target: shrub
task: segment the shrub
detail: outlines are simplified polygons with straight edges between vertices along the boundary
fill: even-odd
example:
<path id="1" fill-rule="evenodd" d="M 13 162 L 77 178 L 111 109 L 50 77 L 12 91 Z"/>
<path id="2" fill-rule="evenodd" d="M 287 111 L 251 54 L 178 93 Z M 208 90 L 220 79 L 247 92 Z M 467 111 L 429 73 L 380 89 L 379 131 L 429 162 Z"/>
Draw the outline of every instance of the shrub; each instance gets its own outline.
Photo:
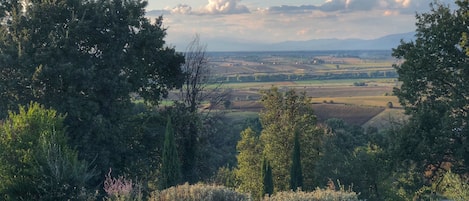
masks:
<path id="1" fill-rule="evenodd" d="M 122 176 L 121 176 L 117 178 L 113 178 L 111 175 L 111 170 L 110 170 L 104 181 L 104 190 L 108 196 L 104 199 L 107 201 L 141 201 L 142 199 L 142 194 L 141 189 L 139 185 L 133 183 L 132 180 L 126 179 Z"/>
<path id="2" fill-rule="evenodd" d="M 354 82 L 353 85 L 356 86 L 366 86 L 368 85 L 364 82 Z"/>
<path id="3" fill-rule="evenodd" d="M 449 170 L 433 183 L 432 186 L 426 186 L 422 187 L 418 192 L 417 190 L 415 197 L 420 200 L 453 200 L 458 201 L 469 200 L 469 184 L 466 180 L 462 179 L 460 175 L 453 173 Z"/>
<path id="4" fill-rule="evenodd" d="M 0 197 L 4 200 L 88 200 L 93 198 L 94 194 L 86 190 L 86 185 L 96 174 L 87 162 L 79 160 L 77 151 L 68 147 L 64 123 L 63 125 L 64 116 L 51 109 L 46 109 L 42 106 L 36 103 L 30 103 L 28 108 L 20 107 L 18 114 L 11 112 L 0 129 Z"/>
<path id="5" fill-rule="evenodd" d="M 214 183 L 216 185 L 222 185 L 228 187 L 235 188 L 237 184 L 236 177 L 236 176 L 233 170 L 230 168 L 226 166 L 222 167 L 220 167 L 217 172 L 212 178 L 212 183 Z"/>
<path id="6" fill-rule="evenodd" d="M 181 200 L 188 201 L 243 201 L 250 201 L 251 199 L 249 195 L 236 192 L 228 188 L 222 186 L 218 186 L 199 184 L 189 185 L 187 182 L 186 184 L 173 187 L 160 191 L 156 191 L 152 192 L 150 196 L 149 201 L 177 201 Z"/>
<path id="7" fill-rule="evenodd" d="M 386 106 L 389 108 L 393 108 L 393 103 L 392 102 L 388 102 Z"/>
<path id="8" fill-rule="evenodd" d="M 264 197 L 264 201 L 358 201 L 358 196 L 355 192 L 347 191 L 342 190 L 338 191 L 327 189 L 321 189 L 317 188 L 315 191 L 309 192 L 298 191 L 294 192 L 293 191 L 279 192 L 270 197 Z"/>

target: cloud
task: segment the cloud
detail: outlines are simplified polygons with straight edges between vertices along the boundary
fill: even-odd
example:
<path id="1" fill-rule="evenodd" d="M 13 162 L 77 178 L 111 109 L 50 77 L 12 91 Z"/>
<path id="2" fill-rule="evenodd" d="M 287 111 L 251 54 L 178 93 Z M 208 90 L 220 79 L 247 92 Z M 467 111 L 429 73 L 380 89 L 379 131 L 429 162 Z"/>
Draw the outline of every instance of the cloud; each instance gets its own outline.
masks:
<path id="1" fill-rule="evenodd" d="M 395 4 L 396 3 L 402 6 L 403 7 L 408 7 L 410 5 L 411 1 L 412 0 L 395 0 Z"/>
<path id="2" fill-rule="evenodd" d="M 293 6 L 283 5 L 281 6 L 274 6 L 267 9 L 268 12 L 273 13 L 294 13 L 292 14 L 305 13 L 310 12 L 314 10 L 318 10 L 318 7 L 313 5 L 309 5 Z"/>
<path id="3" fill-rule="evenodd" d="M 320 6 L 320 10 L 325 11 L 367 11 L 372 10 L 378 8 L 382 5 L 386 5 L 382 3 L 384 2 L 382 1 L 390 1 L 388 0 L 327 0 L 325 3 Z M 404 1 L 402 0 L 395 0 L 398 1 Z"/>
<path id="4" fill-rule="evenodd" d="M 318 10 L 325 12 L 346 11 L 370 10 L 379 5 L 379 0 L 326 0 L 322 5 L 317 6 L 311 5 L 291 6 L 285 5 L 271 7 L 267 10 L 272 13 L 292 13 L 292 14 L 312 12 Z"/>
<path id="5" fill-rule="evenodd" d="M 176 14 L 191 14 L 192 12 L 192 7 L 188 5 L 184 4 L 180 4 L 175 7 L 171 9 L 171 13 Z"/>
<path id="6" fill-rule="evenodd" d="M 271 13 L 287 13 L 294 14 L 311 12 L 317 10 L 325 12 L 335 12 L 339 11 L 348 12 L 362 11 L 381 10 L 395 13 L 410 14 L 415 14 L 415 12 L 427 11 L 429 7 L 428 2 L 421 0 L 325 0 L 323 4 L 317 5 L 312 5 L 290 6 L 289 5 L 275 6 L 269 8 L 264 11 Z M 442 3 L 451 2 L 451 0 L 441 0 Z"/>
<path id="7" fill-rule="evenodd" d="M 356 10 L 361 10 L 366 11 L 371 10 L 378 7 L 380 5 L 380 1 L 378 0 L 347 0 L 346 3 L 346 9 L 355 11 Z"/>
<path id="8" fill-rule="evenodd" d="M 389 10 L 385 10 L 383 13 L 383 16 L 397 16 L 399 13 L 396 11 Z"/>
<path id="9" fill-rule="evenodd" d="M 166 15 L 170 14 L 170 11 L 163 9 L 165 10 L 155 10 L 147 11 L 146 14 L 148 16 L 159 16 Z"/>
<path id="10" fill-rule="evenodd" d="M 207 14 L 232 14 L 249 13 L 249 9 L 244 5 L 237 4 L 241 1 L 239 0 L 208 0 L 208 4 L 203 8 L 202 13 Z"/>
<path id="11" fill-rule="evenodd" d="M 328 0 L 318 8 L 323 11 L 329 11 L 327 12 L 333 11 L 344 10 L 346 7 L 346 0 Z"/>

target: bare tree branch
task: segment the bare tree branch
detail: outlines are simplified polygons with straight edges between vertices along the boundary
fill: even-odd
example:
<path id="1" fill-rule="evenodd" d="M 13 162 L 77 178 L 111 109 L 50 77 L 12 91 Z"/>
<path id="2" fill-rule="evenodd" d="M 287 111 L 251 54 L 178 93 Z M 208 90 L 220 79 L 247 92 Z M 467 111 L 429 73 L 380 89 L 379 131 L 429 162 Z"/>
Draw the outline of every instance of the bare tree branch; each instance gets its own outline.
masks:
<path id="1" fill-rule="evenodd" d="M 184 54 L 186 61 L 182 68 L 182 69 L 185 74 L 185 82 L 183 86 L 180 90 L 179 99 L 188 107 L 191 112 L 196 112 L 203 102 L 208 102 L 210 107 L 207 107 L 208 113 L 214 108 L 222 104 L 228 96 L 228 91 L 222 89 L 222 83 L 212 83 L 212 76 L 211 71 L 206 53 L 206 45 L 201 45 L 199 35 L 196 35 L 192 41 L 189 44 Z"/>

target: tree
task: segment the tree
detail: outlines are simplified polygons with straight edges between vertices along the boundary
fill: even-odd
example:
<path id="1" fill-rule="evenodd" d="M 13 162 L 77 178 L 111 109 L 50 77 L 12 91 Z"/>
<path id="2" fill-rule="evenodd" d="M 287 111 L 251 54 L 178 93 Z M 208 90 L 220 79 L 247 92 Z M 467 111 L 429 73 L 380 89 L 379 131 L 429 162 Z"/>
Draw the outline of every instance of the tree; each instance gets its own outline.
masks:
<path id="1" fill-rule="evenodd" d="M 273 173 L 275 189 L 276 191 L 289 190 L 290 170 L 292 162 L 291 154 L 294 147 L 294 138 L 295 132 L 298 132 L 301 148 L 301 155 L 308 156 L 302 159 L 301 163 L 309 169 L 303 172 L 304 180 L 304 187 L 307 189 L 312 189 L 316 186 L 314 183 L 314 171 L 316 163 L 319 157 L 322 138 L 324 134 L 323 130 L 316 125 L 316 119 L 309 101 L 305 94 L 297 95 L 294 90 L 290 90 L 282 94 L 277 88 L 274 87 L 269 90 L 263 91 L 261 100 L 264 108 L 260 113 L 260 118 L 263 129 L 261 133 L 261 140 L 264 146 L 263 152 L 271 164 Z"/>
<path id="2" fill-rule="evenodd" d="M 395 88 L 394 92 L 399 98 L 400 103 L 411 116 L 408 124 L 404 126 L 396 140 L 400 140 L 394 149 L 394 156 L 402 161 L 409 160 L 415 162 L 420 173 L 432 173 L 430 177 L 434 177 L 445 168 L 445 164 L 452 164 L 455 173 L 469 173 L 469 143 L 468 139 L 469 127 L 469 106 L 468 102 L 469 90 L 467 86 L 469 71 L 466 36 L 469 28 L 466 26 L 469 22 L 467 18 L 468 0 L 459 0 L 455 3 L 460 7 L 453 11 L 448 6 L 437 3 L 431 5 L 431 12 L 416 15 L 417 22 L 416 37 L 415 41 L 409 42 L 402 42 L 397 48 L 393 49 L 393 56 L 402 61 L 395 66 L 402 84 L 400 88 Z"/>
<path id="3" fill-rule="evenodd" d="M 0 198 L 8 200 L 86 200 L 94 189 L 86 189 L 90 179 L 96 175 L 95 171 L 91 168 L 89 163 L 78 159 L 78 153 L 67 145 L 67 141 L 65 127 L 63 123 L 65 116 L 36 103 L 30 103 L 28 108 L 21 106 L 18 113 L 10 112 L 8 117 L 5 121 L 0 129 Z"/>
<path id="4" fill-rule="evenodd" d="M 132 106 L 130 94 L 135 93 L 147 102 L 156 103 L 167 94 L 170 89 L 182 86 L 183 76 L 180 66 L 184 61 L 183 55 L 175 52 L 174 48 L 166 47 L 164 39 L 166 32 L 162 25 L 162 18 L 157 18 L 154 23 L 145 17 L 146 2 L 142 0 L 103 0 L 95 1 L 77 0 L 73 1 L 63 0 L 52 1 L 32 0 L 25 4 L 21 1 L 9 1 L 2 5 L 2 22 L 0 26 L 0 94 L 1 116 L 5 115 L 7 109 L 16 109 L 17 104 L 25 104 L 33 100 L 67 115 L 65 120 L 70 136 L 70 143 L 80 151 L 80 156 L 90 161 L 95 159 L 102 176 L 111 166 L 115 172 L 123 171 L 125 164 L 125 152 L 131 151 L 124 140 L 128 134 L 122 126 L 128 117 L 129 110 Z"/>
<path id="5" fill-rule="evenodd" d="M 389 179 L 391 174 L 390 162 L 386 155 L 385 150 L 388 143 L 388 139 L 393 139 L 385 133 L 379 133 L 376 129 L 370 128 L 365 131 L 361 127 L 346 124 L 343 120 L 334 118 L 324 121 L 329 131 L 324 140 L 322 156 L 317 163 L 316 176 L 321 186 L 330 181 L 339 181 L 342 186 L 348 186 L 355 192 L 360 192 L 359 198 L 369 200 L 383 200 L 385 199 L 394 200 L 387 191 L 395 190 L 393 193 L 397 194 L 398 189 L 393 189 L 387 184 L 392 183 L 395 178 Z"/>
<path id="6" fill-rule="evenodd" d="M 272 168 L 268 160 L 264 157 L 262 164 L 261 177 L 262 177 L 263 185 L 263 190 L 262 190 L 260 195 L 261 199 L 266 195 L 272 195 L 274 190 L 272 171 Z"/>
<path id="7" fill-rule="evenodd" d="M 180 182 L 180 178 L 181 174 L 179 158 L 175 142 L 174 135 L 173 127 L 171 122 L 171 118 L 169 118 L 166 127 L 165 138 L 163 150 L 162 161 L 160 172 L 161 172 L 161 178 L 160 189 L 165 189 L 176 185 Z"/>
<path id="8" fill-rule="evenodd" d="M 262 148 L 259 137 L 250 127 L 241 132 L 241 138 L 237 145 L 238 154 L 237 158 L 238 162 L 238 166 L 235 172 L 236 177 L 239 181 L 239 191 L 242 192 L 249 193 L 253 196 L 260 195 L 262 186 L 261 169 L 262 167 L 259 159 L 261 158 Z"/>
<path id="9" fill-rule="evenodd" d="M 292 152 L 292 163 L 290 171 L 290 189 L 294 190 L 295 191 L 303 186 L 303 179 L 301 162 L 300 147 L 299 136 L 297 132 L 295 134 L 293 151 Z"/>
<path id="10" fill-rule="evenodd" d="M 179 91 L 179 98 L 174 109 L 183 111 L 177 112 L 186 115 L 186 120 L 178 124 L 174 123 L 178 128 L 176 129 L 179 141 L 178 140 L 179 147 L 181 151 L 183 179 L 191 183 L 195 183 L 199 179 L 205 176 L 199 173 L 207 174 L 207 170 L 201 169 L 200 165 L 207 165 L 210 161 L 208 156 L 201 152 L 210 144 L 200 144 L 203 143 L 211 143 L 207 137 L 215 135 L 211 129 L 215 125 L 210 125 L 218 116 L 212 116 L 211 109 L 221 105 L 227 98 L 227 92 L 221 89 L 222 83 L 214 83 L 212 80 L 211 68 L 208 62 L 208 58 L 206 52 L 206 46 L 200 43 L 200 38 L 197 34 L 187 47 L 184 54 L 185 62 L 181 67 L 184 78 L 184 82 Z M 203 102 L 209 103 L 208 109 L 201 112 L 200 109 Z M 202 161 L 197 160 L 202 158 Z"/>

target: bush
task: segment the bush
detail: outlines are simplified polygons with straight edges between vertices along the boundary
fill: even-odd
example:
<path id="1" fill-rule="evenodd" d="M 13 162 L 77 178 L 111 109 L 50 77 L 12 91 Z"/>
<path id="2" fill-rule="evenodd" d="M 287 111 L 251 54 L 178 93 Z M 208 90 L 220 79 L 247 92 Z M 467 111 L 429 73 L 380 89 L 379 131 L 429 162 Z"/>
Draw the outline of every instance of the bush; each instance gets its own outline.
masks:
<path id="1" fill-rule="evenodd" d="M 107 196 L 104 201 L 141 201 L 143 196 L 142 195 L 141 188 L 142 187 L 137 184 L 133 184 L 132 180 L 126 179 L 122 176 L 121 176 L 117 178 L 113 178 L 111 175 L 111 170 L 110 170 L 104 181 L 104 189 L 107 195 Z"/>
<path id="2" fill-rule="evenodd" d="M 64 123 L 63 125 L 64 116 L 51 109 L 46 109 L 42 106 L 36 103 L 30 103 L 28 108 L 20 107 L 18 114 L 10 112 L 8 117 L 0 129 L 0 197 L 4 200 L 86 200 L 94 198 L 94 194 L 84 188 L 87 184 L 96 174 L 87 162 L 78 160 L 78 153 L 67 146 L 67 141 Z"/>
<path id="3" fill-rule="evenodd" d="M 432 186 L 427 186 L 423 187 L 417 192 L 415 197 L 421 200 L 456 200 L 458 201 L 469 200 L 469 184 L 466 180 L 462 179 L 460 175 L 453 173 L 449 170 L 433 183 Z"/>
<path id="4" fill-rule="evenodd" d="M 315 191 L 309 192 L 298 191 L 296 192 L 291 191 L 287 192 L 281 192 L 277 193 L 270 197 L 264 197 L 264 201 L 358 201 L 358 195 L 354 192 L 346 191 L 342 190 L 338 191 L 327 189 L 321 189 L 317 188 Z"/>
<path id="5" fill-rule="evenodd" d="M 213 176 L 212 181 L 215 185 L 222 185 L 224 186 L 233 188 L 236 187 L 236 176 L 233 170 L 230 168 L 226 166 L 222 167 L 220 167 L 215 175 Z"/>
<path id="6" fill-rule="evenodd" d="M 187 182 L 186 184 L 173 187 L 160 191 L 156 191 L 152 192 L 150 196 L 149 201 L 178 201 L 182 200 L 187 201 L 242 201 L 250 201 L 251 199 L 249 195 L 236 192 L 228 188 L 221 186 L 217 186 L 200 184 L 190 185 Z"/>
<path id="7" fill-rule="evenodd" d="M 354 82 L 353 85 L 356 86 L 366 86 L 368 85 L 364 82 Z"/>
<path id="8" fill-rule="evenodd" d="M 387 105 L 388 108 L 393 108 L 393 103 L 392 102 L 388 102 Z"/>

